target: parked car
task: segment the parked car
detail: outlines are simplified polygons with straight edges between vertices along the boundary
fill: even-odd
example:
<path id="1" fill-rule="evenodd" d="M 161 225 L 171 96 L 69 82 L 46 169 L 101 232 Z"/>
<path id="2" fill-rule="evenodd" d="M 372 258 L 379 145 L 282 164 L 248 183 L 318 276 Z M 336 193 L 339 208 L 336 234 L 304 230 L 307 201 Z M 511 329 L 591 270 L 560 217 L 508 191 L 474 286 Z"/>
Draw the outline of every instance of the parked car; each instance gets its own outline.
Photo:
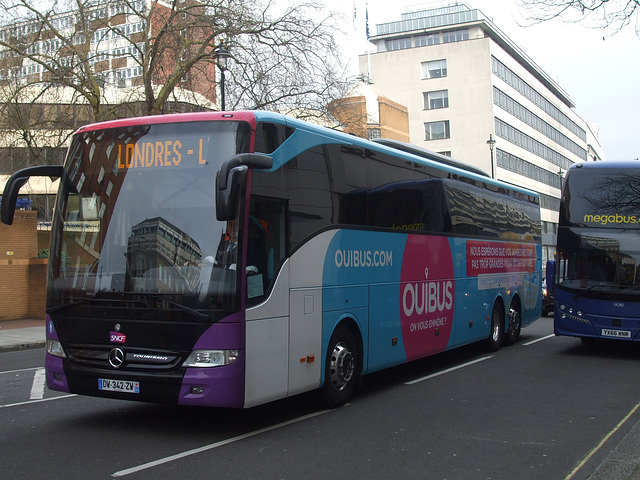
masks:
<path id="1" fill-rule="evenodd" d="M 542 289 L 542 316 L 548 316 L 549 313 L 553 313 L 554 309 L 554 296 L 548 290 L 546 284 L 546 280 L 543 280 Z"/>

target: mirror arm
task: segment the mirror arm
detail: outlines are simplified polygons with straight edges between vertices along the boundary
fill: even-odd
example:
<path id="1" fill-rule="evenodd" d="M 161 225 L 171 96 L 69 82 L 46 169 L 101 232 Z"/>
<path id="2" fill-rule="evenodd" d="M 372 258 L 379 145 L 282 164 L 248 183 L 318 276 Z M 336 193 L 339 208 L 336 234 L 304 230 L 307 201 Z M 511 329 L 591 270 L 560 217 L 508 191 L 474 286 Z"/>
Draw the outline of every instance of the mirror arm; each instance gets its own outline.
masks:
<path id="1" fill-rule="evenodd" d="M 234 155 L 222 164 L 218 177 L 218 190 L 223 190 L 227 189 L 228 173 L 234 168 L 241 165 L 245 165 L 248 167 L 260 169 L 270 169 L 273 165 L 273 158 L 268 155 L 257 153 L 242 153 Z"/>
<path id="2" fill-rule="evenodd" d="M 41 165 L 24 168 L 18 171 L 13 174 L 6 183 L 2 197 L 2 202 L 0 206 L 0 214 L 2 223 L 9 225 L 13 224 L 16 203 L 19 191 L 27 182 L 31 176 L 55 177 L 59 178 L 63 176 L 64 170 L 62 165 Z"/>

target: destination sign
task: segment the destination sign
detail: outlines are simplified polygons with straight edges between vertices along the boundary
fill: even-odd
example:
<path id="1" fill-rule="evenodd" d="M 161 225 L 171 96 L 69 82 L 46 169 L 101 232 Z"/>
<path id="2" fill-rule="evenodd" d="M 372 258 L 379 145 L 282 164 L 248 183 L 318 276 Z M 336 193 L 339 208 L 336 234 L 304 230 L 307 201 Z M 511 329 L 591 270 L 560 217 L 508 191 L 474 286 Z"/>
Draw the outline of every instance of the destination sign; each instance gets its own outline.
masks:
<path id="1" fill-rule="evenodd" d="M 201 138 L 189 139 L 188 145 L 178 138 L 153 141 L 139 141 L 135 143 L 121 144 L 117 146 L 118 169 L 138 169 L 162 167 L 179 167 L 184 161 L 192 165 L 197 164 L 204 165 L 208 163 L 205 157 L 210 138 Z"/>

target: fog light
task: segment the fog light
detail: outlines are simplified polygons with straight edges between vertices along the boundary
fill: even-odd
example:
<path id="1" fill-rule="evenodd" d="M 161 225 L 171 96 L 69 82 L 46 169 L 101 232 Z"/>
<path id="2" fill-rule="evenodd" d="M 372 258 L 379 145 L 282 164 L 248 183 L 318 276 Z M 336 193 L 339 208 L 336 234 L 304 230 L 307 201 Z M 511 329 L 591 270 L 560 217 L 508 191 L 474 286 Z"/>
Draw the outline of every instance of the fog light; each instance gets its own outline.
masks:
<path id="1" fill-rule="evenodd" d="M 195 395 L 199 395 L 203 393 L 203 387 L 199 386 L 192 386 L 190 389 L 190 393 Z"/>

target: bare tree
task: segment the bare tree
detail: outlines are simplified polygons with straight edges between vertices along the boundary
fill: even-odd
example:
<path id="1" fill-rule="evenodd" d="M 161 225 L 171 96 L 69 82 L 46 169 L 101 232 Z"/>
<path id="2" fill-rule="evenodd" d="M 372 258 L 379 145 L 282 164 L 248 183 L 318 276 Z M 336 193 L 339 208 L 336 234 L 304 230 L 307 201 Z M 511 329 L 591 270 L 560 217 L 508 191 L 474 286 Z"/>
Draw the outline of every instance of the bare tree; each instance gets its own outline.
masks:
<path id="1" fill-rule="evenodd" d="M 306 4 L 288 5 L 283 14 L 272 18 L 267 10 L 263 10 L 262 21 L 256 25 L 257 29 L 227 38 L 227 45 L 232 54 L 233 60 L 229 65 L 229 91 L 232 108 L 261 109 L 272 109 L 307 119 L 327 116 L 327 105 L 344 94 L 348 86 L 344 80 L 346 73 L 334 35 L 334 26 L 339 20 L 334 14 L 323 14 L 322 9 L 316 5 Z"/>
<path id="2" fill-rule="evenodd" d="M 0 84 L 17 79 L 24 85 L 57 85 L 73 91 L 78 100 L 89 106 L 90 122 L 108 119 L 122 115 L 122 105 L 143 104 L 143 114 L 167 113 L 167 104 L 181 100 L 212 108 L 217 100 L 213 49 L 223 42 L 235 57 L 228 84 L 231 105 L 254 108 L 315 109 L 340 89 L 341 64 L 333 36 L 332 15 L 321 17 L 314 5 L 300 4 L 283 8 L 270 0 L 264 3 L 254 0 L 119 0 L 104 3 L 96 0 L 56 0 L 43 4 L 42 0 L 0 0 L 3 27 L 0 36 Z"/>
<path id="3" fill-rule="evenodd" d="M 636 35 L 640 35 L 638 20 L 638 13 L 640 9 L 640 0 L 519 0 L 519 2 L 529 14 L 529 19 L 535 22 L 542 22 L 558 18 L 571 22 L 582 23 L 591 22 L 591 26 L 599 28 L 610 28 L 617 32 L 630 25 L 636 30 Z"/>

